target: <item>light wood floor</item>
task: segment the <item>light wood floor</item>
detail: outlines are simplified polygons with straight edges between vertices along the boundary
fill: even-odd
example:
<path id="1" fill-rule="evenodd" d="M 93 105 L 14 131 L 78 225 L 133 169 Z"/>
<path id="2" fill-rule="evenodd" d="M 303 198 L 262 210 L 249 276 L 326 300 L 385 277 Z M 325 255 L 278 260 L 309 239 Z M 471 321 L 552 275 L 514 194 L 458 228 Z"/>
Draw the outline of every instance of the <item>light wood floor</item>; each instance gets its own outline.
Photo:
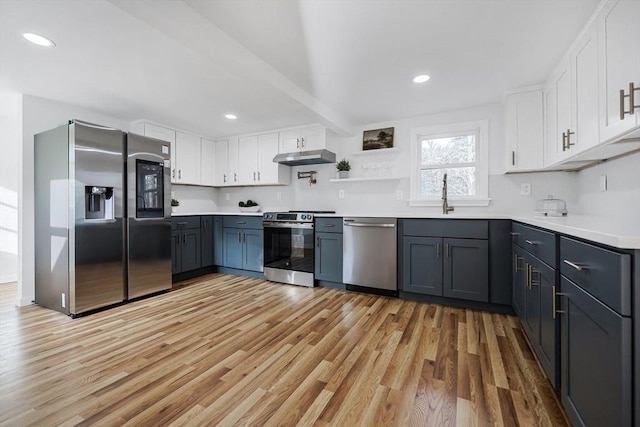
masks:
<path id="1" fill-rule="evenodd" d="M 171 292 L 75 320 L 38 306 L 14 307 L 15 285 L 0 285 L 0 425 L 100 425 L 240 425 L 263 426 L 311 425 L 324 426 L 403 426 L 568 425 L 550 385 L 539 368 L 514 317 L 319 288 L 312 289 L 270 283 L 260 280 L 217 274 L 201 277 Z"/>

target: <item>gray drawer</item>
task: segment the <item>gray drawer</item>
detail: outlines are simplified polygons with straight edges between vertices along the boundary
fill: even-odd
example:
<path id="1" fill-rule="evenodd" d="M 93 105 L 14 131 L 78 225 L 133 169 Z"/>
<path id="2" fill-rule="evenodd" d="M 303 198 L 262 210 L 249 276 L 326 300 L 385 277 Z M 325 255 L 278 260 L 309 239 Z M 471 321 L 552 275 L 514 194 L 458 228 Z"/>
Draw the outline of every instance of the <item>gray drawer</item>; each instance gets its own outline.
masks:
<path id="1" fill-rule="evenodd" d="M 512 228 L 511 233 L 512 243 L 513 243 L 521 247 L 523 247 L 524 243 L 524 225 L 520 223 L 513 222 L 512 224 Z"/>
<path id="2" fill-rule="evenodd" d="M 623 254 L 561 236 L 560 243 L 560 257 L 561 261 L 560 268 L 561 274 L 601 301 L 612 309 L 625 316 L 631 316 L 631 258 L 629 254 Z"/>
<path id="3" fill-rule="evenodd" d="M 245 228 L 252 229 L 262 229 L 263 227 L 262 221 L 263 221 L 262 217 L 256 216 L 224 216 L 223 223 L 223 227 Z"/>
<path id="4" fill-rule="evenodd" d="M 488 220 L 449 220 L 431 219 L 427 220 L 419 219 L 403 219 L 403 236 L 441 237 L 479 239 L 488 239 Z"/>
<path id="5" fill-rule="evenodd" d="M 200 216 L 185 216 L 181 217 L 172 217 L 171 221 L 172 225 L 172 230 L 191 229 L 196 228 L 200 228 L 201 218 Z"/>
<path id="6" fill-rule="evenodd" d="M 555 269 L 557 266 L 556 233 L 541 230 L 527 226 L 523 226 L 523 242 L 521 246 L 530 253 Z"/>
<path id="7" fill-rule="evenodd" d="M 333 217 L 327 218 L 321 218 L 315 217 L 315 231 L 318 232 L 343 233 L 343 225 L 342 218 Z"/>

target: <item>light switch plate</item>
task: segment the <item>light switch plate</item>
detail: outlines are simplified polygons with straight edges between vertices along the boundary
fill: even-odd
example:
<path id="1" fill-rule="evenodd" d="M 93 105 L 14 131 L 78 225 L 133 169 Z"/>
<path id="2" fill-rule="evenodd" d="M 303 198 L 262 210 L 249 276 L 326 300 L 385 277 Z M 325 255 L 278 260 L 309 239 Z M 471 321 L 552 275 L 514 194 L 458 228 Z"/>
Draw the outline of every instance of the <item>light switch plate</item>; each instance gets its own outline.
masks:
<path id="1" fill-rule="evenodd" d="M 228 200 L 226 201 L 230 200 L 230 195 L 229 193 L 225 193 L 225 200 Z"/>
<path id="2" fill-rule="evenodd" d="M 521 183 L 520 195 L 529 196 L 531 195 L 531 184 L 529 183 Z"/>
<path id="3" fill-rule="evenodd" d="M 607 190 L 607 175 L 605 174 L 599 176 L 599 186 L 600 192 L 606 192 Z"/>
<path id="4" fill-rule="evenodd" d="M 344 199 L 345 195 L 344 190 L 340 189 L 342 190 L 339 190 L 338 195 L 339 199 Z"/>
<path id="5" fill-rule="evenodd" d="M 398 200 L 402 200 L 403 198 L 403 191 L 401 190 L 397 190 L 396 193 L 396 199 Z"/>
<path id="6" fill-rule="evenodd" d="M 277 200 L 280 201 L 281 201 L 283 197 L 283 193 L 279 191 L 277 193 Z"/>

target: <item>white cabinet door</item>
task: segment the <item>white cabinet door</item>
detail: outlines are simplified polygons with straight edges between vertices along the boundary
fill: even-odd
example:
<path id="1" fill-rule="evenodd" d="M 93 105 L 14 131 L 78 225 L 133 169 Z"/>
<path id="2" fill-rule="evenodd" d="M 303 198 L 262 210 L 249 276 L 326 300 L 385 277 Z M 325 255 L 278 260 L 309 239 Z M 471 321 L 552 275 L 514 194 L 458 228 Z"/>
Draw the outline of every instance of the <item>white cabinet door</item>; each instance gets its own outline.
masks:
<path id="1" fill-rule="evenodd" d="M 232 137 L 228 139 L 228 172 L 229 176 L 228 181 L 230 185 L 239 185 L 239 154 L 238 137 Z"/>
<path id="2" fill-rule="evenodd" d="M 201 185 L 210 186 L 215 186 L 215 142 L 201 137 L 201 159 L 200 163 L 201 167 Z"/>
<path id="3" fill-rule="evenodd" d="M 177 183 L 200 185 L 200 160 L 201 154 L 200 137 L 194 135 L 181 132 L 176 132 L 176 155 Z"/>
<path id="4" fill-rule="evenodd" d="M 145 122 L 143 125 L 144 130 L 142 135 L 170 142 L 171 173 L 171 183 L 177 183 L 176 158 L 176 134 L 175 130 L 167 128 L 150 123 Z"/>
<path id="5" fill-rule="evenodd" d="M 598 87 L 598 51 L 597 26 L 593 24 L 578 43 L 571 56 L 571 62 L 573 85 L 572 109 L 575 135 L 571 135 L 568 151 L 571 156 L 599 144 Z"/>
<path id="6" fill-rule="evenodd" d="M 258 136 L 258 178 L 258 184 L 279 184 L 279 172 L 280 168 L 289 168 L 286 166 L 273 162 L 273 158 L 278 154 L 278 133 L 272 133 L 268 134 L 263 134 Z"/>
<path id="7" fill-rule="evenodd" d="M 544 139 L 544 112 L 543 93 L 541 89 L 507 94 L 505 103 L 506 117 L 506 122 L 507 166 L 506 170 L 510 172 L 541 169 L 543 165 Z"/>
<path id="8" fill-rule="evenodd" d="M 326 129 L 323 127 L 314 127 L 310 128 L 305 128 L 301 129 L 300 138 L 301 147 L 301 151 L 317 150 L 326 148 Z"/>
<path id="9" fill-rule="evenodd" d="M 575 129 L 572 129 L 572 105 L 571 76 L 569 59 L 561 63 L 561 65 L 552 76 L 545 90 L 545 102 L 547 109 L 546 113 L 547 119 L 547 137 L 545 143 L 545 166 L 549 166 L 569 156 L 567 149 L 567 141 L 571 141 L 575 134 Z"/>
<path id="10" fill-rule="evenodd" d="M 301 137 L 299 129 L 284 131 L 279 133 L 279 147 L 280 153 L 289 153 L 299 151 L 301 150 L 300 137 Z"/>
<path id="11" fill-rule="evenodd" d="M 640 1 L 634 0 L 611 0 L 604 7 L 599 18 L 599 34 L 601 58 L 600 76 L 601 80 L 600 91 L 600 141 L 603 142 L 625 133 L 640 124 L 640 108 L 635 108 L 635 115 L 625 114 L 621 119 L 620 91 L 624 90 L 624 94 L 629 95 L 629 84 L 633 83 L 636 88 L 640 88 Z M 636 105 L 640 104 L 640 90 L 635 92 L 635 101 Z M 630 110 L 629 98 L 624 98 L 624 110 Z"/>
<path id="12" fill-rule="evenodd" d="M 257 183 L 258 165 L 258 135 L 248 136 L 240 137 L 238 141 L 238 150 L 239 154 L 238 159 L 239 163 L 238 168 L 238 181 L 239 185 L 253 185 Z"/>
<path id="13" fill-rule="evenodd" d="M 215 165 L 214 172 L 215 176 L 214 185 L 221 187 L 230 185 L 229 174 L 228 170 L 229 158 L 229 140 L 220 140 L 215 142 Z"/>

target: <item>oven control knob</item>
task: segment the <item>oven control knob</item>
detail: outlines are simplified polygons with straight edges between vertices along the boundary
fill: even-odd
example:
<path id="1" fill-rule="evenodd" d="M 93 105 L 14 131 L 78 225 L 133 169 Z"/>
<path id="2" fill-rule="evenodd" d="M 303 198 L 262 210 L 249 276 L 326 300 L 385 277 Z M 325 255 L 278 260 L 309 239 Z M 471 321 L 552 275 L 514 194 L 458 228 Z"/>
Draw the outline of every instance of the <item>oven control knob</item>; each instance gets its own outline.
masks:
<path id="1" fill-rule="evenodd" d="M 302 214 L 301 217 L 302 220 L 305 220 L 306 218 L 306 214 Z"/>

